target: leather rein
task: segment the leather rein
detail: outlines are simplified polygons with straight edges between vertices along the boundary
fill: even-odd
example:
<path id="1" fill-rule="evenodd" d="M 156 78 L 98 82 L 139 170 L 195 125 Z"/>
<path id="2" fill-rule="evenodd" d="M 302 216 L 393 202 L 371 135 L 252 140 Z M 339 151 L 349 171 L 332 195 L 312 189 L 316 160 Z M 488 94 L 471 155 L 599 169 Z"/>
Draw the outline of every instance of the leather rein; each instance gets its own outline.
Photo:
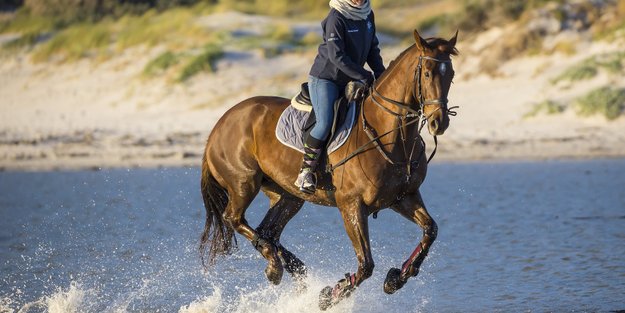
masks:
<path id="1" fill-rule="evenodd" d="M 425 143 L 420 135 L 421 131 L 427 122 L 428 118 L 437 111 L 442 109 L 446 111 L 448 115 L 455 116 L 456 112 L 452 110 L 458 107 L 447 108 L 448 99 L 425 99 L 422 90 L 421 76 L 423 59 L 431 60 L 440 63 L 447 63 L 451 64 L 451 60 L 443 60 L 426 56 L 419 56 L 419 62 L 414 71 L 413 84 L 413 98 L 420 106 L 419 110 L 412 109 L 412 103 L 405 103 L 388 98 L 379 93 L 376 87 L 376 81 L 371 87 L 369 92 L 373 103 L 397 118 L 399 126 L 388 131 L 378 136 L 375 129 L 368 124 L 364 111 L 364 107 L 361 108 L 362 122 L 363 129 L 370 140 L 355 150 L 342 160 L 335 165 L 328 165 L 327 171 L 331 172 L 359 154 L 365 151 L 370 144 L 374 144 L 377 149 L 387 162 L 394 165 L 406 165 L 406 182 L 409 182 L 411 177 L 411 169 L 414 164 L 418 167 L 419 161 L 413 161 L 414 152 L 418 138 L 425 148 Z M 384 149 L 380 139 L 399 129 L 406 161 L 402 162 L 393 161 L 388 152 Z M 407 147 L 407 137 L 405 133 L 405 127 L 420 122 L 418 129 L 418 135 L 414 138 L 409 154 Z M 383 106 L 376 98 L 377 97 L 405 111 L 406 113 L 397 113 Z M 437 104 L 441 106 L 427 116 L 423 113 L 425 105 L 434 105 Z M 427 164 L 431 161 L 435 154 L 437 149 L 437 136 L 434 135 L 435 148 L 427 160 Z"/>

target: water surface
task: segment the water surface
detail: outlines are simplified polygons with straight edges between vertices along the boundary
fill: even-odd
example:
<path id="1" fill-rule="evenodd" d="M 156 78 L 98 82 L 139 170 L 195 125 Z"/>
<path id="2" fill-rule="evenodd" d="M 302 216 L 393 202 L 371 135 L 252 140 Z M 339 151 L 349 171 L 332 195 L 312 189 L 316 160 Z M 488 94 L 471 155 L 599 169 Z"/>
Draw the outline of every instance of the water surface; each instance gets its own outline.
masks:
<path id="1" fill-rule="evenodd" d="M 318 290 L 357 269 L 356 259 L 337 210 L 308 204 L 290 223 L 282 237 L 282 243 L 301 258 L 310 268 L 309 289 L 298 294 L 287 274 L 279 287 L 270 286 L 263 273 L 265 262 L 251 246 L 239 237 L 240 249 L 209 271 L 203 271 L 196 251 L 204 217 L 199 190 L 199 168 L 194 168 L 117 170 L 53 172 L 0 172 L 0 312 L 315 312 Z M 625 159 L 528 163 L 432 164 L 422 193 L 431 214 L 439 224 L 439 236 L 419 275 L 394 295 L 383 294 L 382 284 L 389 267 L 399 267 L 421 238 L 421 229 L 389 210 L 382 211 L 376 220 L 370 219 L 372 248 L 376 266 L 374 274 L 353 296 L 335 308 L 333 312 L 472 312 L 547 311 L 606 312 L 625 309 Z M 259 195 L 248 211 L 248 220 L 255 226 L 268 206 L 266 197 Z"/>

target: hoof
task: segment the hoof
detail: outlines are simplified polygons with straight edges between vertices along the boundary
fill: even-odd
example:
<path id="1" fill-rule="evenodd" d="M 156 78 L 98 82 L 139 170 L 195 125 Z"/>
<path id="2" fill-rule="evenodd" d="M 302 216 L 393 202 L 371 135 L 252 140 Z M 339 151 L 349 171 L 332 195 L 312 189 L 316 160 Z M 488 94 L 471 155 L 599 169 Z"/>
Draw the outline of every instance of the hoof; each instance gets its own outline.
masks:
<path id="1" fill-rule="evenodd" d="M 355 289 L 354 280 L 354 276 L 347 273 L 345 279 L 340 280 L 334 288 L 328 286 L 323 289 L 320 293 L 319 298 L 319 308 L 323 311 L 335 305 L 339 302 L 346 298 L 348 298 Z"/>
<path id="2" fill-rule="evenodd" d="M 272 284 L 276 285 L 280 284 L 283 274 L 283 268 L 280 262 L 275 263 L 277 262 L 269 262 L 271 263 L 266 267 L 265 272 L 267 278 Z"/>
<path id="3" fill-rule="evenodd" d="M 327 286 L 320 292 L 319 299 L 319 306 L 320 310 L 324 311 L 326 310 L 334 304 L 332 298 L 332 287 L 328 286 Z"/>
<path id="4" fill-rule="evenodd" d="M 396 268 L 391 268 L 387 274 L 384 284 L 384 292 L 388 294 L 392 294 L 396 292 L 397 290 L 401 289 L 406 282 L 401 279 L 401 270 Z"/>

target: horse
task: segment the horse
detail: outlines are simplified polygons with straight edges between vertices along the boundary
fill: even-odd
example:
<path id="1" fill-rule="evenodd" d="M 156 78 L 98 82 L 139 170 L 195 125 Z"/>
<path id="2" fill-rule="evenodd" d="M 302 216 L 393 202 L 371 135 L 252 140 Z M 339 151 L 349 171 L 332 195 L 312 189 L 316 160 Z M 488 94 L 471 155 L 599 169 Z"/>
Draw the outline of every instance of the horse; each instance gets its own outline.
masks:
<path id="1" fill-rule="evenodd" d="M 324 311 L 348 296 L 373 273 L 374 265 L 370 247 L 368 217 L 387 207 L 421 227 L 423 235 L 418 245 L 400 268 L 390 268 L 384 283 L 384 292 L 391 294 L 403 287 L 409 278 L 417 275 L 420 267 L 437 236 L 437 225 L 427 210 L 419 190 L 426 176 L 428 161 L 425 151 L 425 144 L 420 133 L 425 124 L 434 139 L 448 128 L 453 111 L 448 106 L 448 95 L 454 74 L 451 57 L 459 53 L 455 48 L 458 32 L 450 39 L 434 38 L 425 39 L 414 29 L 415 43 L 402 52 L 373 84 L 360 104 L 357 123 L 346 143 L 327 158 L 334 190 L 318 190 L 313 194 L 302 193 L 294 184 L 302 158 L 302 154 L 279 143 L 274 132 L 280 115 L 290 103 L 289 99 L 267 96 L 252 97 L 237 104 L 227 111 L 216 124 L 208 138 L 202 160 L 201 179 L 201 191 L 206 212 L 206 218 L 199 249 L 204 266 L 208 268 L 215 263 L 218 256 L 227 255 L 237 246 L 235 232 L 247 239 L 267 261 L 265 272 L 267 279 L 274 284 L 280 284 L 285 269 L 298 282 L 307 274 L 306 265 L 280 243 L 280 236 L 288 222 L 299 212 L 305 201 L 325 206 L 337 207 L 344 222 L 344 228 L 354 248 L 358 264 L 355 274 L 348 274 L 332 287 L 327 285 L 320 293 L 319 306 Z M 256 229 L 252 228 L 245 219 L 246 209 L 261 190 L 269 198 L 270 206 L 265 216 Z"/>

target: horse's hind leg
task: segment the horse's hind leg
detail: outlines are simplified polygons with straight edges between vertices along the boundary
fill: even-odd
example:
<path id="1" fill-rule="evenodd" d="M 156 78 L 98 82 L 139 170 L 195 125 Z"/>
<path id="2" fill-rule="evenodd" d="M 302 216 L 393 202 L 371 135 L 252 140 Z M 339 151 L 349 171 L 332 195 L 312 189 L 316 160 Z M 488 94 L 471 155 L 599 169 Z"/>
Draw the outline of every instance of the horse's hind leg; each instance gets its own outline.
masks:
<path id="1" fill-rule="evenodd" d="M 244 181 L 230 182 L 227 187 L 229 198 L 229 202 L 223 214 L 224 220 L 236 231 L 252 242 L 253 246 L 259 251 L 268 262 L 265 272 L 268 280 L 274 284 L 279 284 L 283 274 L 283 267 L 278 255 L 278 249 L 276 245 L 261 237 L 254 229 L 250 227 L 244 216 L 246 210 L 259 191 L 263 172 L 257 171 L 254 176 Z"/>
<path id="2" fill-rule="evenodd" d="M 388 273 L 384 285 L 384 290 L 387 294 L 391 294 L 403 287 L 409 278 L 417 275 L 420 267 L 423 261 L 427 255 L 430 248 L 437 236 L 437 225 L 425 208 L 423 201 L 419 192 L 407 195 L 398 203 L 391 208 L 403 216 L 419 225 L 423 230 L 423 237 L 419 244 L 407 260 L 403 264 L 401 269 L 391 268 Z"/>
<path id="3" fill-rule="evenodd" d="M 278 254 L 281 259 L 286 270 L 296 279 L 300 280 L 306 276 L 306 268 L 303 262 L 280 244 L 280 236 L 288 222 L 297 214 L 303 205 L 304 201 L 289 194 L 273 182 L 266 182 L 262 188 L 263 192 L 267 195 L 270 200 L 270 208 L 261 223 L 256 229 L 260 236 L 267 239 L 271 239 L 278 249 Z"/>

